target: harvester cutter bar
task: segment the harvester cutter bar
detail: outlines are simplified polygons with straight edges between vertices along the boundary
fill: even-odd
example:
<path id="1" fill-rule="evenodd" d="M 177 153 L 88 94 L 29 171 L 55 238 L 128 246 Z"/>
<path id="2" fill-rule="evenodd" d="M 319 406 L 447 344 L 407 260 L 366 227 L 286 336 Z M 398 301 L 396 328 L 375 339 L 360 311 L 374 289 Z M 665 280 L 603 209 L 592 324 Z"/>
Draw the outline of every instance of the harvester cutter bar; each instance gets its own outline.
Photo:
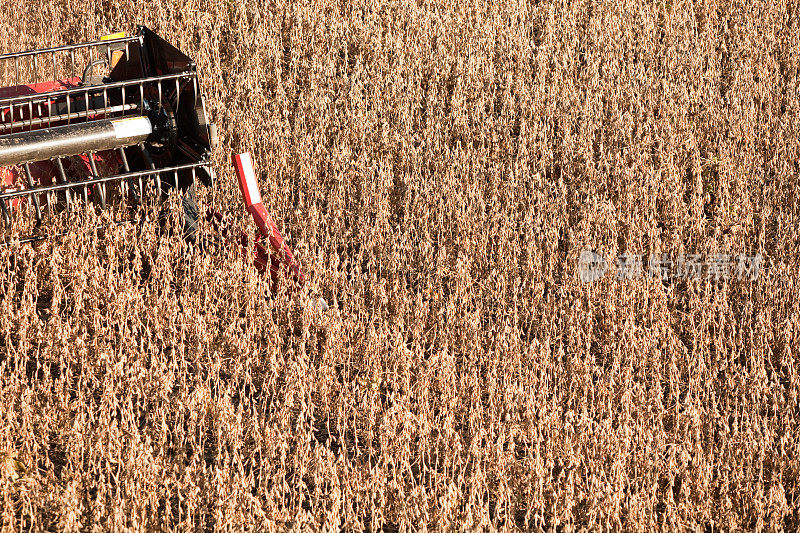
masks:
<path id="1" fill-rule="evenodd" d="M 58 233 L 43 235 L 37 235 L 24 238 L 18 240 L 6 241 L 0 241 L 0 246 L 9 246 L 13 244 L 30 244 L 40 242 L 49 239 L 63 237 L 69 235 L 70 231 L 63 231 Z M 104 230 L 112 228 L 140 222 L 140 219 L 132 218 L 130 219 L 125 219 L 109 223 L 96 226 L 94 230 Z"/>

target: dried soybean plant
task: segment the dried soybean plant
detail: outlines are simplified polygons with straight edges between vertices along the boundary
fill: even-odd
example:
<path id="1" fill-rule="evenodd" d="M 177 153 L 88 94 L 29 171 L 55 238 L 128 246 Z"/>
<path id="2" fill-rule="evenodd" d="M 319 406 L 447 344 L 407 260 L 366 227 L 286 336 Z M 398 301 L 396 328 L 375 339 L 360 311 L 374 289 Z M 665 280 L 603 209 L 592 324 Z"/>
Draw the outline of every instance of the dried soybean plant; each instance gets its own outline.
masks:
<path id="1" fill-rule="evenodd" d="M 324 296 L 335 312 L 322 314 L 285 294 L 267 296 L 268 286 L 244 261 L 230 263 L 226 249 L 193 250 L 153 222 L 96 231 L 104 215 L 85 213 L 62 223 L 69 235 L 39 244 L 0 246 L 0 520 L 4 530 L 508 530 L 797 529 L 800 525 L 798 441 L 798 217 L 798 11 L 786 2 L 409 2 L 238 2 L 218 0 L 159 2 L 56 0 L 47 4 L 4 0 L 2 52 L 86 39 L 145 23 L 196 58 L 223 141 L 218 153 L 219 185 L 200 197 L 240 210 L 224 154 L 248 148 L 259 163 L 261 186 L 306 270 L 311 291 Z M 740 254 L 763 256 L 759 279 L 617 278 L 613 258 L 628 253 L 649 256 Z M 607 275 L 592 283 L 582 283 L 576 269 L 583 250 L 594 250 L 612 262 Z"/>

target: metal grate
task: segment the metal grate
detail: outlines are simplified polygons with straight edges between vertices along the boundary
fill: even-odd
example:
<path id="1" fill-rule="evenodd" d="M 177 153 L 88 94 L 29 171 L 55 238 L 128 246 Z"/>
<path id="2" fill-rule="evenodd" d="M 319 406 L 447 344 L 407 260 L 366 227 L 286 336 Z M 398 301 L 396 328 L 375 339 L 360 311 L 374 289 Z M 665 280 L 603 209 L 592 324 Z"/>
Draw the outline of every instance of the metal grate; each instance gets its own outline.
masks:
<path id="1" fill-rule="evenodd" d="M 130 185 L 136 183 L 140 194 L 144 192 L 148 184 L 152 184 L 159 195 L 162 189 L 162 178 L 170 187 L 177 188 L 179 172 L 191 171 L 194 181 L 196 169 L 211 165 L 209 160 L 157 168 L 153 165 L 150 169 L 139 171 L 131 171 L 105 176 L 92 175 L 82 180 L 70 180 L 65 173 L 62 158 L 56 158 L 56 163 L 60 175 L 56 182 L 46 185 L 30 186 L 26 188 L 0 193 L 0 211 L 7 228 L 11 226 L 12 217 L 11 201 L 18 198 L 26 198 L 28 209 L 33 209 L 37 222 L 43 219 L 42 196 L 50 209 L 60 200 L 53 195 L 63 194 L 63 200 L 67 207 L 73 206 L 75 192 L 81 194 L 85 202 L 89 201 L 90 190 L 98 192 L 91 197 L 96 198 L 101 207 L 105 207 L 105 185 L 119 184 L 123 194 L 127 196 L 131 194 Z M 31 184 L 30 169 L 27 163 L 24 168 Z M 127 156 L 123 155 L 123 168 L 127 167 Z M 140 144 L 139 149 L 147 154 L 147 148 Z M 124 155 L 126 149 L 119 149 Z M 91 154 L 87 154 L 91 162 Z"/>
<path id="2" fill-rule="evenodd" d="M 18 86 L 70 78 L 82 77 L 86 74 L 85 69 L 98 61 L 110 63 L 112 53 L 116 51 L 123 51 L 127 56 L 130 44 L 136 42 L 140 47 L 142 43 L 142 35 L 132 36 L 20 52 L 0 54 L 0 78 L 7 84 L 11 82 Z"/>
<path id="3" fill-rule="evenodd" d="M 105 206 L 108 200 L 107 187 L 117 189 L 123 197 L 137 202 L 150 189 L 160 195 L 173 188 L 178 189 L 196 181 L 198 169 L 205 184 L 214 179 L 209 158 L 211 144 L 197 72 L 192 60 L 141 25 L 136 35 L 13 53 L 0 54 L 0 137 L 17 134 L 33 144 L 34 130 L 67 131 L 62 126 L 80 129 L 82 123 L 132 117 L 147 117 L 153 125 L 153 137 L 94 154 L 85 144 L 74 147 L 80 154 L 30 151 L 17 159 L 11 158 L 14 166 L 4 167 L 11 177 L 0 191 L 0 210 L 6 228 L 10 227 L 16 210 L 31 210 L 38 222 L 64 204 L 68 210 L 78 198 Z M 24 161 L 37 156 L 52 157 L 41 161 Z M 76 157 L 83 161 L 83 167 L 75 170 Z"/>
<path id="4" fill-rule="evenodd" d="M 0 134 L 12 133 L 57 125 L 68 124 L 80 120 L 89 121 L 93 119 L 108 118 L 132 115 L 144 115 L 149 111 L 148 106 L 155 106 L 160 109 L 167 105 L 178 109 L 181 95 L 187 85 L 191 87 L 193 99 L 198 99 L 197 72 L 187 72 L 123 81 L 106 83 L 99 85 L 56 90 L 34 94 L 0 98 Z"/>

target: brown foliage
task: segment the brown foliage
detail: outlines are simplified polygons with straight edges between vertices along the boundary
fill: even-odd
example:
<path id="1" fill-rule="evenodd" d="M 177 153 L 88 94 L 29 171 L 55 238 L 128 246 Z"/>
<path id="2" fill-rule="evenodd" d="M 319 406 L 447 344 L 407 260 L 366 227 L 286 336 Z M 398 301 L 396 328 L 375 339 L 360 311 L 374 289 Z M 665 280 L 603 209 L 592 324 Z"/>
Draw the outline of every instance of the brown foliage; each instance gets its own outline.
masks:
<path id="1" fill-rule="evenodd" d="M 227 159 L 233 151 L 251 150 L 259 166 L 267 203 L 309 275 L 309 293 L 321 294 L 337 311 L 322 315 L 289 296 L 262 297 L 267 285 L 245 264 L 219 249 L 200 255 L 150 224 L 93 233 L 93 214 L 71 223 L 72 234 L 40 245 L 0 247 L 0 433 L 0 510 L 4 530 L 153 529 L 552 529 L 795 529 L 799 528 L 798 393 L 800 214 L 797 201 L 800 124 L 798 11 L 794 2 L 572 2 L 296 2 L 54 0 L 49 3 L 2 0 L 2 52 L 87 39 L 142 22 L 195 57 L 224 143 L 216 155 L 220 186 L 199 199 L 243 216 Z M 576 267 L 579 251 L 591 248 L 606 254 L 763 253 L 765 266 L 758 281 L 578 281 Z"/>

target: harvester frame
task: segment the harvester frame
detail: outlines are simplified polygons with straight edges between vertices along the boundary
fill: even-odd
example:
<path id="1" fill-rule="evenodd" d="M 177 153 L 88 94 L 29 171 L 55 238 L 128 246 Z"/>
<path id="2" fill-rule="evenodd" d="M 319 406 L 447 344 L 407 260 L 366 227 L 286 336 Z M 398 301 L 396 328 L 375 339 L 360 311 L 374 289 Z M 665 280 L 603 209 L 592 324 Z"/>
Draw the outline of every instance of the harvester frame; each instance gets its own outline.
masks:
<path id="1" fill-rule="evenodd" d="M 153 182 L 157 190 L 166 190 L 165 186 L 186 189 L 198 179 L 206 184 L 213 182 L 210 154 L 216 139 L 216 130 L 208 120 L 195 64 L 190 58 L 145 27 L 140 25 L 135 36 L 111 36 L 98 41 L 0 55 L 0 65 L 12 63 L 16 85 L 0 89 L 0 168 L 0 183 L 6 187 L 0 194 L 0 213 L 7 228 L 11 225 L 13 211 L 25 203 L 32 209 L 38 223 L 43 217 L 43 203 L 51 209 L 60 200 L 69 208 L 77 192 L 86 202 L 90 198 L 105 208 L 107 186 L 118 183 L 123 195 L 131 196 L 131 186 L 137 187 L 134 202 L 144 192 L 145 182 Z M 92 73 L 101 63 L 110 66 L 109 76 L 100 77 Z M 23 61 L 35 80 L 24 79 L 20 73 Z M 76 59 L 80 52 L 89 62 L 82 68 Z M 39 76 L 49 70 L 50 76 Z M 65 66 L 69 77 L 64 77 Z"/>
<path id="2" fill-rule="evenodd" d="M 139 25 L 135 35 L 113 34 L 96 41 L 0 55 L 0 79 L 13 77 L 15 85 L 0 88 L 0 216 L 6 230 L 12 227 L 14 212 L 26 208 L 32 210 L 38 227 L 47 213 L 64 206 L 69 210 L 78 198 L 106 208 L 111 188 L 119 190 L 124 198 L 135 204 L 152 189 L 159 198 L 174 190 L 183 191 L 184 237 L 194 241 L 199 216 L 193 188 L 197 181 L 211 186 L 216 178 L 211 165 L 211 153 L 217 142 L 216 127 L 209 121 L 195 63 L 185 54 L 147 28 Z M 273 288 L 282 269 L 295 289 L 300 289 L 306 278 L 260 199 L 251 158 L 247 153 L 233 156 L 246 207 L 260 231 L 254 240 L 218 211 L 207 207 L 206 220 L 253 261 L 259 271 L 271 273 Z M 22 240 L 32 242 L 41 239 L 37 236 Z M 97 74 L 103 66 L 108 74 Z"/>

